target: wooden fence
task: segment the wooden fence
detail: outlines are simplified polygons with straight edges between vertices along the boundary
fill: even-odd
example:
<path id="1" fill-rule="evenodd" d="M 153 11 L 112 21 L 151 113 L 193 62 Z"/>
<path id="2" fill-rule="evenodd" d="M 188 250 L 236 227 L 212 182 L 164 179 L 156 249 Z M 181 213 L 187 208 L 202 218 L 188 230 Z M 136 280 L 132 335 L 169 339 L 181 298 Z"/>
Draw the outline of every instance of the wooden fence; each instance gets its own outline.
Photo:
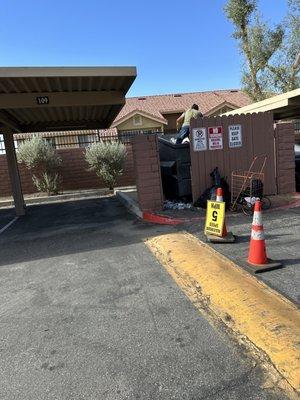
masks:
<path id="1" fill-rule="evenodd" d="M 204 190 L 212 185 L 210 174 L 215 167 L 218 167 L 222 177 L 226 177 L 230 186 L 231 183 L 231 172 L 237 170 L 248 170 L 253 158 L 258 155 L 267 155 L 267 162 L 265 170 L 265 179 L 264 190 L 265 194 L 274 194 L 277 192 L 276 181 L 274 127 L 273 114 L 268 112 L 264 113 L 200 118 L 191 121 L 191 163 L 192 187 L 193 201 L 197 200 Z"/>

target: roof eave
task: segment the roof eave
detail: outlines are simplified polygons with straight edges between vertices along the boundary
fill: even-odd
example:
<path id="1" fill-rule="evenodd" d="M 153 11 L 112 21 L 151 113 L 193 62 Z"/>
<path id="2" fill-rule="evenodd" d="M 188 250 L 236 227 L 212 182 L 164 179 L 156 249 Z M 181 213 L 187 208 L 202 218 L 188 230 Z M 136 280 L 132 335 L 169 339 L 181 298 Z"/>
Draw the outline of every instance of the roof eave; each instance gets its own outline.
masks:
<path id="1" fill-rule="evenodd" d="M 289 92 L 282 94 L 254 103 L 228 112 L 222 115 L 229 115 L 242 114 L 258 112 L 271 111 L 284 107 L 288 106 L 291 99 L 300 98 L 300 88 Z"/>
<path id="2" fill-rule="evenodd" d="M 126 121 L 132 117 L 137 114 L 144 116 L 144 117 L 163 124 L 167 125 L 168 121 L 164 118 L 158 118 L 158 117 L 146 112 L 142 110 L 136 109 L 127 114 L 121 118 L 117 120 L 115 120 L 111 126 L 112 128 L 116 127 L 122 123 Z"/>
<path id="3" fill-rule="evenodd" d="M 217 111 L 221 108 L 226 106 L 231 107 L 234 109 L 236 109 L 238 106 L 230 102 L 226 101 L 223 102 L 216 106 L 212 109 L 210 109 L 208 113 L 205 113 L 205 116 L 209 116 Z"/>
<path id="4" fill-rule="evenodd" d="M 12 78 L 41 77 L 87 77 L 91 76 L 98 77 L 109 77 L 107 76 L 114 77 L 122 76 L 131 77 L 137 77 L 137 71 L 136 67 L 132 66 L 128 66 L 124 67 L 120 66 L 116 67 L 112 67 L 108 66 L 104 67 L 65 67 L 0 67 L 0 78 Z"/>

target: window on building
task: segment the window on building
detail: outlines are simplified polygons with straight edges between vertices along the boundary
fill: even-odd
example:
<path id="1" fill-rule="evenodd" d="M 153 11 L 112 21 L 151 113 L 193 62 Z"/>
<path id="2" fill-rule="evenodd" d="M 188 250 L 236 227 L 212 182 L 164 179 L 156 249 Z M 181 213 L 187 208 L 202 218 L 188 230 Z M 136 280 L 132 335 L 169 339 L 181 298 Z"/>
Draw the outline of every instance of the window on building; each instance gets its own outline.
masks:
<path id="1" fill-rule="evenodd" d="M 5 154 L 5 150 L 4 137 L 1 133 L 0 135 L 0 154 Z"/>
<path id="2" fill-rule="evenodd" d="M 3 134 L 0 134 L 0 155 L 2 154 L 6 154 L 5 147 L 4 138 Z M 18 143 L 15 139 L 14 141 L 14 146 L 17 151 L 18 148 Z"/>
<path id="3" fill-rule="evenodd" d="M 139 130 L 123 131 L 119 131 L 118 134 L 118 139 L 123 143 L 129 143 L 132 138 L 139 135 L 144 134 L 162 133 L 162 131 L 161 127 L 157 127 L 159 128 L 152 128 Z"/>
<path id="4" fill-rule="evenodd" d="M 79 135 L 78 138 L 79 147 L 83 147 L 84 148 L 89 147 L 90 143 L 89 139 L 89 135 Z"/>
<path id="5" fill-rule="evenodd" d="M 51 144 L 51 146 L 55 148 L 56 146 L 55 138 L 53 137 L 47 137 L 45 138 L 44 138 L 47 142 Z"/>
<path id="6" fill-rule="evenodd" d="M 99 139 L 97 135 L 79 135 L 78 138 L 79 147 L 87 148 L 88 147 L 93 143 L 99 141 Z"/>
<path id="7" fill-rule="evenodd" d="M 15 151 L 16 150 L 17 152 L 19 147 L 23 142 L 24 144 L 25 139 L 20 139 L 22 140 L 14 140 Z"/>

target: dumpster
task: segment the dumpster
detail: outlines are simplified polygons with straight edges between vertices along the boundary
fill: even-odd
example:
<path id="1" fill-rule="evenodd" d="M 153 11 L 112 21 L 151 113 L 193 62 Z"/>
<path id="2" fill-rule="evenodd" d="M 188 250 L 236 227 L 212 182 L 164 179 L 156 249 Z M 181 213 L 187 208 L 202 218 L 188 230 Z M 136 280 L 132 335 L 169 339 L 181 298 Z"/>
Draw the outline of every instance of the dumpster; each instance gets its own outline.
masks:
<path id="1" fill-rule="evenodd" d="M 190 143 L 178 144 L 174 144 L 167 139 L 160 136 L 158 142 L 159 147 L 159 151 L 161 171 L 163 191 L 166 198 L 169 199 L 184 198 L 188 198 L 192 195 L 191 184 L 191 177 L 190 168 L 191 164 L 190 155 Z"/>

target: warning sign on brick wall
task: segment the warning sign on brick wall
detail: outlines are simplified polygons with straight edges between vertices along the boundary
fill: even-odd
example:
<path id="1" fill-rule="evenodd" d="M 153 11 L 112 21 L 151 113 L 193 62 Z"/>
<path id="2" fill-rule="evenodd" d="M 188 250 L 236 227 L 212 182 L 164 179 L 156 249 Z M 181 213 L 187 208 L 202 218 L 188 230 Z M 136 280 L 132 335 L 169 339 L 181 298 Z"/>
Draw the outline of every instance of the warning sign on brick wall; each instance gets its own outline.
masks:
<path id="1" fill-rule="evenodd" d="M 212 150 L 223 149 L 223 133 L 222 126 L 218 126 L 216 127 L 209 127 L 208 130 L 209 146 L 209 150 Z"/>

